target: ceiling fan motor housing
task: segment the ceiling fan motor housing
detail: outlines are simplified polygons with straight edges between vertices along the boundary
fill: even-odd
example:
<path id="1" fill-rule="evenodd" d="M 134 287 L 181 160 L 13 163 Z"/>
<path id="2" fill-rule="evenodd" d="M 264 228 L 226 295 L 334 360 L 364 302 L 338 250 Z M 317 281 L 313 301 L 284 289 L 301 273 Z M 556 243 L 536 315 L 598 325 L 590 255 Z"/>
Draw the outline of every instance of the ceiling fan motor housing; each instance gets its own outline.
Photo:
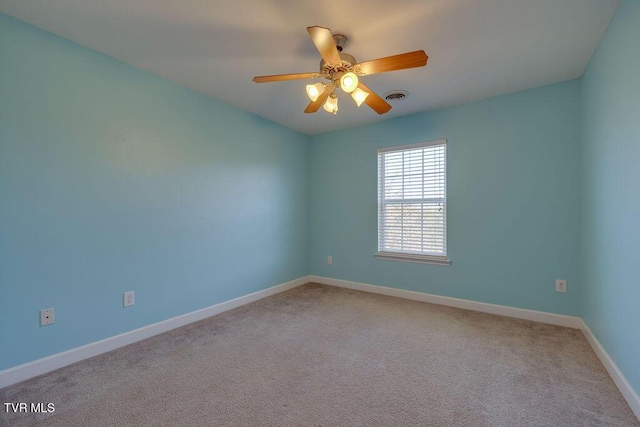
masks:
<path id="1" fill-rule="evenodd" d="M 354 65 L 357 64 L 356 58 L 351 55 L 343 52 L 339 52 L 341 63 L 339 64 L 329 64 L 325 61 L 321 59 L 320 66 L 320 73 L 324 77 L 328 79 L 333 81 L 339 78 L 341 74 L 351 71 L 353 71 Z"/>

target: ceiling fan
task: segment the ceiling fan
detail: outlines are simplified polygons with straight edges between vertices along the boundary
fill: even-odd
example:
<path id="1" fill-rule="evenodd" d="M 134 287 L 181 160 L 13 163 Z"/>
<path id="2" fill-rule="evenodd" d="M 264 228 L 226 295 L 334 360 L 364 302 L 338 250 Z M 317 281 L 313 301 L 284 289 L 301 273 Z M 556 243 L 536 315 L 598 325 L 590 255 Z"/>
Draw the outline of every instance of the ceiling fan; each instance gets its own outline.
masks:
<path id="1" fill-rule="evenodd" d="M 329 81 L 306 85 L 306 91 L 311 101 L 303 112 L 308 113 L 315 113 L 322 105 L 326 112 L 337 114 L 338 107 L 337 89 L 341 89 L 352 96 L 359 108 L 363 102 L 379 114 L 385 114 L 393 107 L 362 83 L 358 77 L 398 70 L 425 66 L 428 59 L 426 53 L 422 50 L 386 57 L 358 63 L 352 55 L 342 52 L 343 48 L 347 41 L 347 37 L 340 34 L 332 34 L 330 29 L 316 26 L 306 28 L 322 59 L 319 72 L 314 72 L 261 76 L 254 77 L 253 82 L 260 83 L 304 79 L 324 78 Z"/>

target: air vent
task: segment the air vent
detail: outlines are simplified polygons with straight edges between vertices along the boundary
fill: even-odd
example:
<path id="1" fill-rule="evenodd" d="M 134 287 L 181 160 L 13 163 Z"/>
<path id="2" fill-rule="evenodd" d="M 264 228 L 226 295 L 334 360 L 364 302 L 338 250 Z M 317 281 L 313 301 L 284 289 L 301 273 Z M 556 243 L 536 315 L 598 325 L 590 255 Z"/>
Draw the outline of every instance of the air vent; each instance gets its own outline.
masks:
<path id="1" fill-rule="evenodd" d="M 395 102 L 399 102 L 405 100 L 408 96 L 409 95 L 407 91 L 401 90 L 394 90 L 384 94 L 384 99 L 387 101 Z"/>

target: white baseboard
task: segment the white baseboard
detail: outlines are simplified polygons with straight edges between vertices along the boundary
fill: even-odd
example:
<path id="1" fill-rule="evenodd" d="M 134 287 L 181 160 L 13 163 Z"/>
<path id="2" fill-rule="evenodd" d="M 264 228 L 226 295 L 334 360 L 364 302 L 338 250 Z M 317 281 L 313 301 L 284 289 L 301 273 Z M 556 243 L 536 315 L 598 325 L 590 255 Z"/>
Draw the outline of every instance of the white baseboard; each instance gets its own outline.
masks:
<path id="1" fill-rule="evenodd" d="M 581 330 L 589 343 L 638 419 L 640 419 L 640 398 L 614 362 L 582 319 L 578 317 L 555 314 L 551 313 L 484 303 L 405 290 L 361 283 L 312 275 L 308 277 L 309 281 L 322 284 L 346 288 L 419 301 L 493 314 L 567 327 Z"/>
<path id="2" fill-rule="evenodd" d="M 436 304 L 556 325 L 580 329 L 603 364 L 636 416 L 640 419 L 640 397 L 582 319 L 577 317 L 498 305 L 374 285 L 318 276 L 310 275 L 221 303 L 92 343 L 5 370 L 0 371 L 0 388 L 5 387 L 77 362 L 197 321 L 299 286 L 311 282 Z"/>
<path id="3" fill-rule="evenodd" d="M 585 337 L 600 360 L 638 419 L 640 419 L 640 397 L 627 380 L 614 361 L 605 350 L 584 321 L 583 320 L 582 331 Z"/>
<path id="4" fill-rule="evenodd" d="M 217 304 L 124 333 L 27 363 L 15 367 L 0 371 L 0 388 L 5 387 L 77 362 L 124 346 L 150 337 L 206 318 L 258 300 L 296 287 L 310 282 L 310 277 L 307 276 Z"/>
<path id="5" fill-rule="evenodd" d="M 329 278 L 318 276 L 310 276 L 308 280 L 317 283 L 352 289 L 430 303 L 509 317 L 534 321 L 577 329 L 581 329 L 583 323 L 581 318 L 573 316 L 562 315 L 551 313 L 473 301 L 418 292 L 361 283 Z"/>

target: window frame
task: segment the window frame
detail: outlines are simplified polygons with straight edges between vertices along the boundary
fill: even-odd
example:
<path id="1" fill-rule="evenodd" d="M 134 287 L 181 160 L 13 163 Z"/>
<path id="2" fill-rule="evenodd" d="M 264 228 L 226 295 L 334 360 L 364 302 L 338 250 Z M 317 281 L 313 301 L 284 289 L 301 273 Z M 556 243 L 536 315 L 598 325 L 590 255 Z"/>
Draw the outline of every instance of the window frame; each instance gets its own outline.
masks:
<path id="1" fill-rule="evenodd" d="M 378 183 L 377 207 L 378 211 L 377 220 L 377 245 L 378 249 L 374 256 L 378 259 L 412 262 L 443 265 L 450 265 L 451 263 L 447 253 L 448 245 L 448 235 L 447 231 L 448 223 L 447 218 L 448 214 L 447 189 L 447 139 L 436 140 L 406 145 L 381 148 L 377 150 L 378 169 L 377 173 Z M 444 225 L 443 229 L 444 247 L 444 255 L 438 255 L 398 251 L 381 250 L 382 236 L 383 227 L 381 223 L 384 217 L 384 175 L 381 168 L 381 161 L 383 161 L 385 153 L 404 151 L 432 146 L 437 145 L 444 145 L 444 198 Z M 416 200 L 403 198 L 399 200 Z M 425 171 L 423 165 L 423 176 Z M 418 199 L 423 201 L 427 199 Z"/>

